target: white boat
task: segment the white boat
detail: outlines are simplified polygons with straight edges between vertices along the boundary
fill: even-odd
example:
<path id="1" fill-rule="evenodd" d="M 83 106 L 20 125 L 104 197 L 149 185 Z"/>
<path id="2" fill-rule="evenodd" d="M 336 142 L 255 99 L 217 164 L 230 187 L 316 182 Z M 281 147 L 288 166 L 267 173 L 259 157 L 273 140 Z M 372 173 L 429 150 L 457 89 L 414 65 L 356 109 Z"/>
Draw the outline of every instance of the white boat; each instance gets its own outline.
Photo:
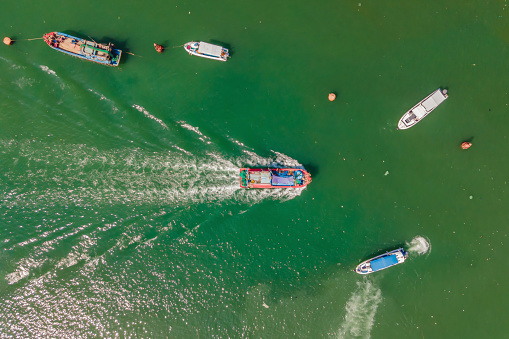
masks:
<path id="1" fill-rule="evenodd" d="M 399 248 L 399 249 L 380 255 L 365 261 L 361 263 L 357 266 L 355 271 L 360 274 L 368 274 L 385 269 L 392 266 L 403 263 L 408 256 L 408 252 L 404 251 L 403 248 Z"/>
<path id="2" fill-rule="evenodd" d="M 447 98 L 447 90 L 438 89 L 432 93 L 413 107 L 402 116 L 398 123 L 398 130 L 407 129 L 415 125 L 430 113 Z"/>
<path id="3" fill-rule="evenodd" d="M 194 55 L 215 60 L 226 61 L 228 57 L 230 57 L 228 49 L 218 45 L 211 44 L 204 42 L 196 42 L 192 41 L 185 44 L 184 48 L 190 55 Z"/>

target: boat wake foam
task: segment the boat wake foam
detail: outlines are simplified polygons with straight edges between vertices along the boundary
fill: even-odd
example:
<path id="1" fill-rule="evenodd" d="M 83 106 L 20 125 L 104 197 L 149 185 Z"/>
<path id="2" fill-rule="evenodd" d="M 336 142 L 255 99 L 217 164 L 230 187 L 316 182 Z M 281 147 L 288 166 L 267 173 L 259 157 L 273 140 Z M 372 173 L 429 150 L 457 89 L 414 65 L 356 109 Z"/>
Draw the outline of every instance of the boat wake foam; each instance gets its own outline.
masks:
<path id="1" fill-rule="evenodd" d="M 357 282 L 357 288 L 345 305 L 346 315 L 337 335 L 337 339 L 356 338 L 354 337 L 370 338 L 370 333 L 374 323 L 374 320 L 378 306 L 382 300 L 381 290 L 368 279 L 364 279 L 363 281 Z"/>
<path id="2" fill-rule="evenodd" d="M 135 104 L 131 107 L 135 108 L 138 111 L 142 113 L 147 117 L 159 123 L 164 129 L 168 130 L 168 126 L 160 119 L 156 117 L 151 114 L 143 107 L 139 105 Z"/>
<path id="3" fill-rule="evenodd" d="M 47 73 L 47 74 L 52 75 L 56 77 L 58 77 L 55 71 L 51 70 L 48 66 L 43 65 L 39 65 L 40 69 Z"/>
<path id="4" fill-rule="evenodd" d="M 243 150 L 243 152 L 248 156 L 238 159 L 237 165 L 240 167 L 244 167 L 247 165 L 251 167 L 268 167 L 283 168 L 287 167 L 298 168 L 303 168 L 303 165 L 296 160 L 280 152 L 272 151 L 274 155 L 270 157 L 266 158 L 262 157 L 251 151 Z"/>
<path id="5" fill-rule="evenodd" d="M 407 243 L 408 251 L 408 252 L 413 253 L 420 255 L 422 255 L 430 251 L 431 247 L 429 241 L 425 238 L 421 236 L 416 236 L 409 242 L 411 243 Z"/>
<path id="6" fill-rule="evenodd" d="M 180 121 L 176 122 L 179 123 L 182 128 L 186 129 L 195 133 L 199 136 L 199 140 L 207 144 L 211 144 L 210 138 L 202 133 L 199 129 L 199 127 L 196 127 L 189 124 L 185 121 Z"/>
<path id="7" fill-rule="evenodd" d="M 103 151 L 84 145 L 48 145 L 41 143 L 8 141 L 0 143 L 0 150 L 9 155 L 13 162 L 5 168 L 17 168 L 16 172 L 8 169 L 5 174 L 9 188 L 0 193 L 0 201 L 9 208 L 16 206 L 44 206 L 65 205 L 86 206 L 109 205 L 164 205 L 184 207 L 192 203 L 205 203 L 218 202 L 226 200 L 251 205 L 267 199 L 287 201 L 301 194 L 302 189 L 240 190 L 238 175 L 239 168 L 231 161 L 213 153 L 199 156 L 173 151 L 166 153 L 147 152 L 138 148 L 108 151 Z M 24 172 L 18 169 L 24 167 Z"/>

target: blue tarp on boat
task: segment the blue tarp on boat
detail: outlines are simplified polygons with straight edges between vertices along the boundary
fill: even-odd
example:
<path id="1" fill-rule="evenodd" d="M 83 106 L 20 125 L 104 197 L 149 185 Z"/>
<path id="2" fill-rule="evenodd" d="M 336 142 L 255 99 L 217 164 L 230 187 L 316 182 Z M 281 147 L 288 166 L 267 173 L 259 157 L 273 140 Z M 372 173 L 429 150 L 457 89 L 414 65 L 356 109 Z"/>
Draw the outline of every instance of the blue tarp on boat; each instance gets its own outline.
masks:
<path id="1" fill-rule="evenodd" d="M 397 264 L 398 262 L 397 258 L 395 254 L 390 255 L 382 257 L 371 261 L 371 267 L 373 271 L 375 271 L 386 268 L 393 265 Z"/>
<path id="2" fill-rule="evenodd" d="M 295 180 L 293 176 L 279 176 L 273 175 L 272 178 L 272 185 L 277 186 L 294 186 L 295 184 Z"/>

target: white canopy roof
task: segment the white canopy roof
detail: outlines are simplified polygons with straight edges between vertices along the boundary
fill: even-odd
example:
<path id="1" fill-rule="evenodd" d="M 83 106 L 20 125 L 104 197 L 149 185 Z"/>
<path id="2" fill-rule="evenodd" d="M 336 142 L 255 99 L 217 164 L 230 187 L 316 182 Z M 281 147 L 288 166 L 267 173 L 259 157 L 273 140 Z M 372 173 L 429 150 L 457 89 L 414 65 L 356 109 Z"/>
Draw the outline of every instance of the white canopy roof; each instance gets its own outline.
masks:
<path id="1" fill-rule="evenodd" d="M 220 57 L 222 52 L 222 47 L 220 46 L 207 43 L 203 42 L 199 42 L 199 47 L 197 51 L 199 53 L 206 54 L 211 56 Z"/>
<path id="2" fill-rule="evenodd" d="M 438 90 L 431 96 L 422 103 L 422 105 L 428 112 L 434 109 L 435 108 L 446 99 L 446 98 L 440 90 Z"/>
<path id="3" fill-rule="evenodd" d="M 418 106 L 412 110 L 412 111 L 418 119 L 420 119 L 425 116 L 427 112 L 426 111 L 423 107 L 423 105 L 420 105 Z"/>

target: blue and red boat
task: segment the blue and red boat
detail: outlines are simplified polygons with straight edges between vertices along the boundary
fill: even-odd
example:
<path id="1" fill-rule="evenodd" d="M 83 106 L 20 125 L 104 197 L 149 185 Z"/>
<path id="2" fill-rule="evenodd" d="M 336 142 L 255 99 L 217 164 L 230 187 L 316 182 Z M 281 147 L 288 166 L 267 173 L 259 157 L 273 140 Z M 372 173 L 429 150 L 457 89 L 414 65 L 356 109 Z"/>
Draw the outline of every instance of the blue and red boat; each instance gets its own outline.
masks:
<path id="1" fill-rule="evenodd" d="M 303 169 L 293 168 L 272 168 L 262 169 L 258 168 L 254 169 L 246 168 L 241 168 L 239 174 L 240 188 L 303 188 L 311 182 L 311 175 Z"/>
<path id="2" fill-rule="evenodd" d="M 112 43 L 104 44 L 86 40 L 63 33 L 57 32 L 52 32 L 44 35 L 43 37 L 45 41 L 51 48 L 69 55 L 101 64 L 111 66 L 118 66 L 120 62 L 122 51 L 118 49 L 115 49 Z"/>

